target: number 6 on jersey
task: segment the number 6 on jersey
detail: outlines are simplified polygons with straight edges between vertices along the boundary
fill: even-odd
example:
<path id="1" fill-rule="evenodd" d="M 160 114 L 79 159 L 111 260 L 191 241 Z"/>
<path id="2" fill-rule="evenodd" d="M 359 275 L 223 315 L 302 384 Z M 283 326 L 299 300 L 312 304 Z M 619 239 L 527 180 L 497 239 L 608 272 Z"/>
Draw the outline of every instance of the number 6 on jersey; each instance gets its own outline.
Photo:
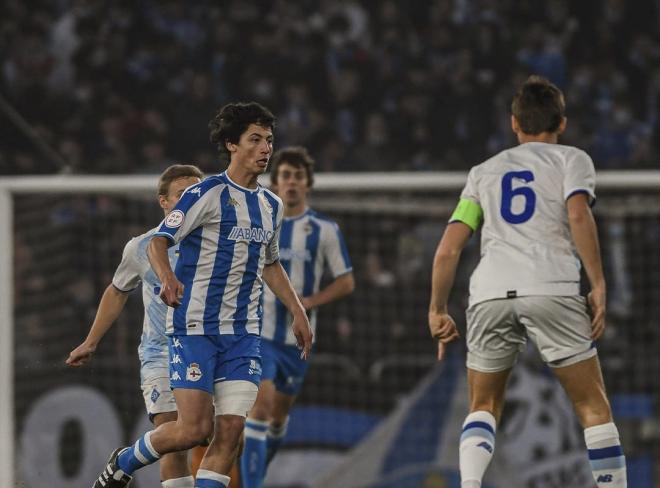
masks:
<path id="1" fill-rule="evenodd" d="M 511 171 L 504 174 L 501 181 L 501 187 L 502 195 L 500 211 L 501 215 L 505 221 L 514 224 L 524 223 L 531 218 L 535 210 L 536 202 L 536 195 L 530 187 L 524 186 L 513 189 L 513 179 L 523 180 L 526 184 L 534 180 L 534 176 L 532 172 L 528 170 L 522 171 Z M 525 201 L 524 211 L 515 214 L 512 209 L 513 199 L 517 196 L 523 197 Z"/>

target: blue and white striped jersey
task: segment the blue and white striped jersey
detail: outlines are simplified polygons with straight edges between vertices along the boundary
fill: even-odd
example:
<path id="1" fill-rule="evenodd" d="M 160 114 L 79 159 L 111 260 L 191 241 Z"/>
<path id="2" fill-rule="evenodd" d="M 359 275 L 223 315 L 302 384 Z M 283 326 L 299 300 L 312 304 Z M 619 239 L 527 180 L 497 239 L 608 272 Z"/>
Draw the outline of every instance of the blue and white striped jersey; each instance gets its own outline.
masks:
<path id="1" fill-rule="evenodd" d="M 352 271 L 351 263 L 343 237 L 336 223 L 308 208 L 302 215 L 290 218 L 284 218 L 279 239 L 280 253 L 280 260 L 294 288 L 299 296 L 306 297 L 318 292 L 325 267 L 327 266 L 333 278 Z M 266 285 L 263 298 L 262 337 L 282 344 L 295 345 L 296 341 L 290 326 L 292 318 L 283 303 L 279 301 L 271 290 Z M 311 311 L 310 322 L 315 337 L 317 310 Z"/>
<path id="2" fill-rule="evenodd" d="M 168 309 L 166 330 L 168 334 L 198 335 L 247 334 L 258 334 L 261 314 L 260 299 L 263 287 L 262 274 L 263 266 L 279 260 L 278 241 L 283 211 L 282 202 L 274 193 L 260 186 L 252 190 L 237 185 L 223 172 L 190 187 L 184 193 L 174 209 L 167 215 L 155 235 L 168 237 L 173 243 L 180 243 L 180 254 L 175 273 L 184 286 L 184 294 L 180 306 Z"/>
<path id="3" fill-rule="evenodd" d="M 147 247 L 157 228 L 155 228 L 130 240 L 126 245 L 124 249 L 121 262 L 115 272 L 112 282 L 113 286 L 119 290 L 125 292 L 132 291 L 142 283 L 142 294 L 144 309 L 143 330 L 138 352 L 142 364 L 154 361 L 168 363 L 168 342 L 165 333 L 165 323 L 168 306 L 160 298 L 160 280 L 152 269 L 147 254 Z M 178 250 L 173 246 L 168 251 L 170 262 L 172 266 L 176 265 Z"/>

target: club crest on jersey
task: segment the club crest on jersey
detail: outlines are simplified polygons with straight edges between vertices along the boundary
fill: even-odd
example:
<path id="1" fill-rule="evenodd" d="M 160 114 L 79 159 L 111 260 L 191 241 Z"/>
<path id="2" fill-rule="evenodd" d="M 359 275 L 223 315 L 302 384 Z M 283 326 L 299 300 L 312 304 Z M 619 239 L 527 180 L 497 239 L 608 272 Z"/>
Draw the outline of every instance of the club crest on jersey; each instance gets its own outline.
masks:
<path id="1" fill-rule="evenodd" d="M 186 374 L 186 380 L 195 382 L 200 380 L 202 376 L 202 373 L 199 367 L 199 363 L 192 363 L 187 367 Z"/>
<path id="2" fill-rule="evenodd" d="M 226 239 L 236 241 L 251 241 L 261 243 L 269 243 L 273 237 L 274 233 L 273 231 L 260 228 L 234 226 Z"/>
<path id="3" fill-rule="evenodd" d="M 184 213 L 180 210 L 174 210 L 165 218 L 165 225 L 170 228 L 177 228 L 181 226 L 184 220 Z"/>

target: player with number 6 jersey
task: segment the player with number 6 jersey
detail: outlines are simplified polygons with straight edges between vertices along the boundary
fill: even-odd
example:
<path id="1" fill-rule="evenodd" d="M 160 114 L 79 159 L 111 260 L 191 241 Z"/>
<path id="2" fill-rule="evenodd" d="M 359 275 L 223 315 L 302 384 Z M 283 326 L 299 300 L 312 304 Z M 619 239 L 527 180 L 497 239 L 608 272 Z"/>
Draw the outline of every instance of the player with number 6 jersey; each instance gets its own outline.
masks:
<path id="1" fill-rule="evenodd" d="M 470 412 L 464 422 L 459 448 L 461 488 L 480 488 L 495 448 L 496 427 L 502 412 L 507 380 L 519 353 L 530 339 L 536 346 L 543 360 L 552 368 L 568 395 L 583 429 L 593 475 L 598 487 L 627 487 L 625 459 L 606 393 L 594 341 L 600 338 L 605 326 L 606 286 L 602 267 L 596 225 L 590 208 L 595 203 L 595 171 L 591 158 L 579 148 L 557 144 L 567 124 L 563 93 L 545 78 L 531 76 L 513 98 L 511 124 L 519 144 L 472 168 L 456 209 L 438 247 L 433 266 L 429 325 L 432 336 L 438 340 L 438 357 L 442 359 L 445 345 L 458 337 L 455 323 L 447 311 L 447 304 L 461 252 L 472 233 L 481 227 L 481 259 L 470 280 L 470 298 L 467 313 L 467 363 Z M 579 294 L 581 262 L 592 287 L 587 300 Z"/>

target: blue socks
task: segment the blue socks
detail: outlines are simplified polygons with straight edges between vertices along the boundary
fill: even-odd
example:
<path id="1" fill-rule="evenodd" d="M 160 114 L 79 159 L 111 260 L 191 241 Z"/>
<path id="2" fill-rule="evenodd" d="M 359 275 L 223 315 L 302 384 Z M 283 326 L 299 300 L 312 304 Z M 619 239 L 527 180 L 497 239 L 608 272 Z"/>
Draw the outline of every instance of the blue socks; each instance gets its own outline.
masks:
<path id="1" fill-rule="evenodd" d="M 223 475 L 209 470 L 199 469 L 197 472 L 197 476 L 195 486 L 195 488 L 226 488 L 229 486 L 230 478 L 229 476 Z"/>
<path id="2" fill-rule="evenodd" d="M 286 435 L 288 428 L 289 421 L 289 417 L 287 417 L 284 423 L 280 427 L 275 427 L 271 424 L 268 431 L 266 444 L 267 448 L 266 467 L 268 466 L 279 449 Z"/>
<path id="3" fill-rule="evenodd" d="M 119 455 L 117 459 L 117 463 L 120 469 L 126 474 L 131 475 L 138 469 L 155 462 L 160 458 L 160 454 L 156 452 L 151 444 L 150 438 L 153 431 L 148 431 L 144 436 L 137 440 L 135 444 L 123 450 Z"/>
<path id="4" fill-rule="evenodd" d="M 245 422 L 244 439 L 244 446 L 240 461 L 241 479 L 243 488 L 260 488 L 263 484 L 266 468 L 266 439 L 268 428 L 268 422 L 249 418 Z"/>

